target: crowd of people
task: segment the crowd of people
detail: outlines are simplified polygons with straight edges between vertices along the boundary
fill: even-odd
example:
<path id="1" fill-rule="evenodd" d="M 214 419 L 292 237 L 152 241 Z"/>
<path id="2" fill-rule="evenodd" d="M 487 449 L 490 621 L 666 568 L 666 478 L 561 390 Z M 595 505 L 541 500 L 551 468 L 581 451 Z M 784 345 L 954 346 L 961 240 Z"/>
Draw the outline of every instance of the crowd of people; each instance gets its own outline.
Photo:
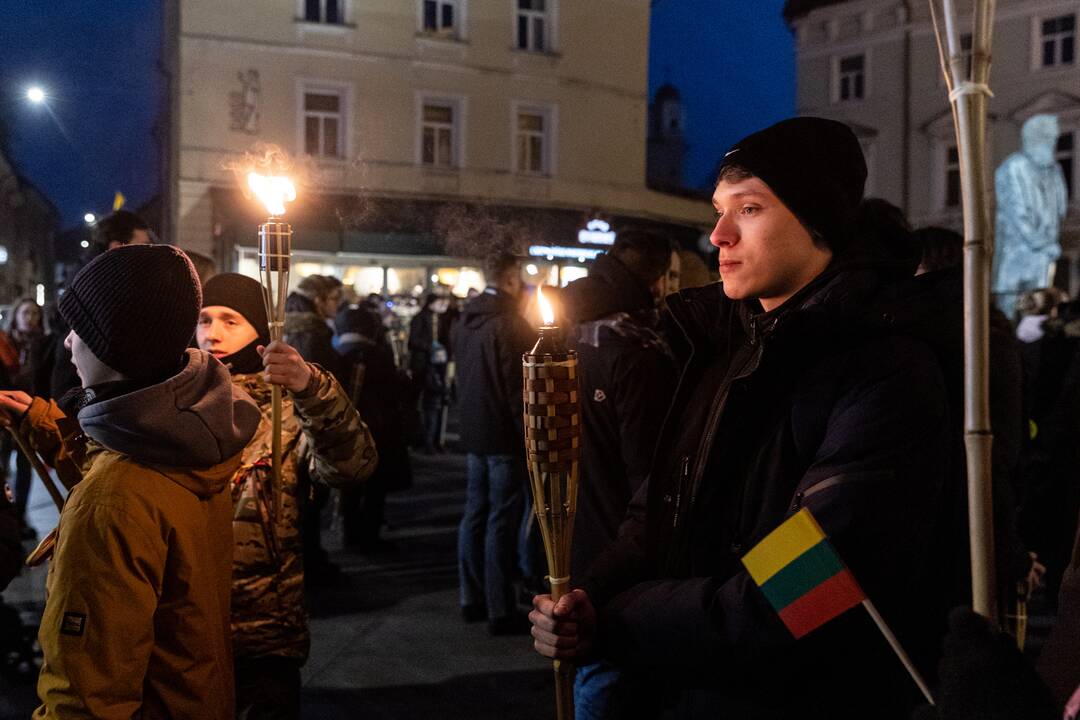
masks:
<path id="1" fill-rule="evenodd" d="M 1080 466 L 1080 307 L 1057 288 L 1040 289 L 1020 299 L 1017 318 L 993 311 L 990 340 L 992 470 L 999 618 L 1036 597 L 1058 620 L 1035 666 L 1005 631 L 966 610 L 971 595 L 962 425 L 963 391 L 961 237 L 944 228 L 913 229 L 895 206 L 862 196 L 867 171 L 858 141 L 848 126 L 815 118 L 796 118 L 751 134 L 724 156 L 713 198 L 720 283 L 699 274 L 696 260 L 659 231 L 626 227 L 584 278 L 556 289 L 565 342 L 577 352 L 582 440 L 570 593 L 555 603 L 545 591 L 546 562 L 525 466 L 521 358 L 536 340 L 532 292 L 510 247 L 485 259 L 486 284 L 463 301 L 438 291 L 422 299 L 400 345 L 391 330 L 384 297 L 358 298 L 334 276 L 305 276 L 288 298 L 283 340 L 272 340 L 260 283 L 241 274 L 200 272 L 178 248 L 156 244 L 138 216 L 119 211 L 102 222 L 92 258 L 67 285 L 50 320 L 32 299 L 16 302 L 0 340 L 0 422 L 24 438 L 55 472 L 74 481 L 55 536 L 40 638 L 39 717 L 300 717 L 300 669 L 310 650 L 304 592 L 335 580 L 338 570 L 320 544 L 328 507 L 340 514 L 344 546 L 365 553 L 391 552 L 384 536 L 386 495 L 411 484 L 410 452 L 464 452 L 467 478 L 457 545 L 461 618 L 496 635 L 530 635 L 539 654 L 575 662 L 575 713 L 578 720 L 633 718 L 1050 718 L 1077 713 L 1080 658 L 1076 467 Z M 741 560 L 789 517 L 808 509 L 938 698 L 930 707 L 868 615 L 850 611 L 796 640 Z M 18 572 L 29 527 L 30 464 L 20 455 L 8 492 L 0 498 L 0 588 Z M 281 460 L 274 461 L 273 388 L 282 391 Z M 453 405 L 461 439 L 451 448 L 446 430 Z"/>

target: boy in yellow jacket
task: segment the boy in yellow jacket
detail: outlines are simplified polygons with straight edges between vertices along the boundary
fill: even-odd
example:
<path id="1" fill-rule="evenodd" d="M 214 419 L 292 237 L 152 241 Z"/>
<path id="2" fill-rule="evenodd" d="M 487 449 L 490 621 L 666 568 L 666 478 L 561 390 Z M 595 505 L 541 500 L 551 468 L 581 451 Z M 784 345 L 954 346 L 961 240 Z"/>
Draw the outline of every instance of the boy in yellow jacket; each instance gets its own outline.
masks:
<path id="1" fill-rule="evenodd" d="M 187 348 L 201 304 L 201 288 L 191 263 L 181 251 L 171 246 L 128 246 L 99 256 L 80 271 L 60 300 L 59 311 L 72 329 L 66 340 L 83 387 L 67 416 L 53 403 L 15 391 L 0 392 L 0 424 L 17 424 L 35 448 L 59 473 L 82 474 L 61 512 L 56 548 L 48 574 L 46 605 L 39 634 L 44 659 L 37 690 L 42 702 L 34 718 L 233 718 L 234 704 L 229 616 L 232 561 L 232 504 L 226 489 L 259 422 L 260 412 L 251 399 L 232 384 L 227 369 L 208 353 Z"/>

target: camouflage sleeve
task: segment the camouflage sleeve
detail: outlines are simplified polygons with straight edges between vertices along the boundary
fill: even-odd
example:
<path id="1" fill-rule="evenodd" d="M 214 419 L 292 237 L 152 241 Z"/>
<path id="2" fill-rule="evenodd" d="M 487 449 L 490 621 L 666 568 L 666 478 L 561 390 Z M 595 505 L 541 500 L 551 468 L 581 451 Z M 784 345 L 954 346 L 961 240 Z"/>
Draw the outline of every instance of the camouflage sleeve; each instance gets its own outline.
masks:
<path id="1" fill-rule="evenodd" d="M 334 487 L 362 482 L 372 474 L 379 460 L 374 441 L 368 428 L 333 375 L 319 366 L 309 363 L 313 373 L 312 383 L 303 392 L 293 394 L 294 406 L 310 449 L 310 472 L 314 480 Z"/>

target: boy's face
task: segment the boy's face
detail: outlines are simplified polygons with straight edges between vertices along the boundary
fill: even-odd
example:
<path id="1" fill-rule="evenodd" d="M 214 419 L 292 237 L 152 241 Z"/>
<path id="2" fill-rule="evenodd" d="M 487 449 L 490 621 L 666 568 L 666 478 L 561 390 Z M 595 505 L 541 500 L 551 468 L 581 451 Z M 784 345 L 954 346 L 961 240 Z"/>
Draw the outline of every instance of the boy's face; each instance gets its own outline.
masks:
<path id="1" fill-rule="evenodd" d="M 223 306 L 209 306 L 201 309 L 196 332 L 196 340 L 199 348 L 219 358 L 235 353 L 244 348 L 258 337 L 258 333 L 248 320 L 233 309 Z"/>
<path id="2" fill-rule="evenodd" d="M 710 237 L 711 244 L 719 249 L 719 269 L 725 294 L 732 299 L 758 298 L 766 312 L 779 306 L 823 271 L 832 257 L 832 252 L 826 246 L 816 244 L 809 233 L 792 213 L 758 177 L 751 177 L 740 180 L 719 182 L 713 196 L 713 203 L 719 217 Z"/>
<path id="3" fill-rule="evenodd" d="M 75 366 L 83 388 L 86 389 L 107 382 L 122 379 L 121 375 L 115 370 L 104 363 L 98 358 L 72 329 L 65 339 L 64 345 L 72 353 L 72 362 Z"/>

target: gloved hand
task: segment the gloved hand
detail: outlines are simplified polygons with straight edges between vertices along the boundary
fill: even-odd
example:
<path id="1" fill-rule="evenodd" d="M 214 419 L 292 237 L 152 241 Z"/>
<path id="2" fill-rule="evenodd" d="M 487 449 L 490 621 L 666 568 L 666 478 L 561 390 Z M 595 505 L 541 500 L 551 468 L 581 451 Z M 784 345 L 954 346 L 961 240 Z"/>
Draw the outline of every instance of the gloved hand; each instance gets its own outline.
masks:
<path id="1" fill-rule="evenodd" d="M 963 606 L 953 610 L 949 619 L 950 630 L 944 641 L 944 653 L 939 665 L 940 687 L 935 697 L 937 707 L 923 706 L 913 714 L 912 720 L 1056 720 L 1057 714 L 1049 691 L 1019 651 L 1013 638 L 994 629 L 986 619 Z"/>

